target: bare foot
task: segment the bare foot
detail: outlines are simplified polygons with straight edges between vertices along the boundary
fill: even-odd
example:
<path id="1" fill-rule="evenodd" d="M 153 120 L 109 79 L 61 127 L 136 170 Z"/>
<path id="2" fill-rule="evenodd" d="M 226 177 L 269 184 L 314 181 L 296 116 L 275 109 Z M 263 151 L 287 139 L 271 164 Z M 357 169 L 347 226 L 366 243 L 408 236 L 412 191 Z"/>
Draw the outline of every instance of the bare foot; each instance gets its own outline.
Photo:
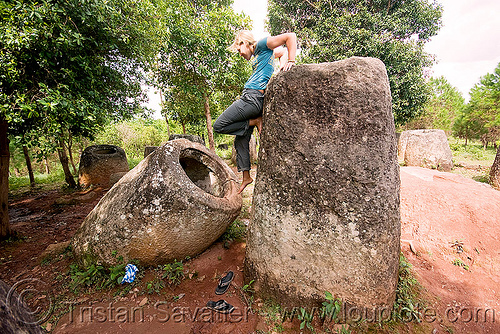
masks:
<path id="1" fill-rule="evenodd" d="M 243 179 L 243 180 L 241 184 L 240 188 L 238 192 L 238 194 L 241 194 L 246 187 L 248 185 L 252 183 L 253 181 L 252 177 L 247 179 Z"/>
<path id="2" fill-rule="evenodd" d="M 262 116 L 259 117 L 255 119 L 251 119 L 249 122 L 249 125 L 252 126 L 257 126 L 259 134 L 260 136 L 262 129 L 263 124 L 262 117 Z"/>

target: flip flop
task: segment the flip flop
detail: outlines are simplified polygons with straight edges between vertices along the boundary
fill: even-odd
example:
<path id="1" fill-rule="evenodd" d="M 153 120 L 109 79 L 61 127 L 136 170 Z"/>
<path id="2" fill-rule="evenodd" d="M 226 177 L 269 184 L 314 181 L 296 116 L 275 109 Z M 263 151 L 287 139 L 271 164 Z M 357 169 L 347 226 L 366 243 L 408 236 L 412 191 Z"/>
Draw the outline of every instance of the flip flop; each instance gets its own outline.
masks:
<path id="1" fill-rule="evenodd" d="M 208 308 L 220 313 L 227 314 L 231 313 L 234 309 L 234 306 L 230 305 L 230 304 L 223 300 L 220 300 L 216 302 L 212 301 L 208 301 L 207 304 L 207 308 Z"/>
<path id="2" fill-rule="evenodd" d="M 217 295 L 221 295 L 225 293 L 229 287 L 234 275 L 235 274 L 231 271 L 229 271 L 225 276 L 220 279 L 217 287 L 215 291 L 215 292 Z"/>

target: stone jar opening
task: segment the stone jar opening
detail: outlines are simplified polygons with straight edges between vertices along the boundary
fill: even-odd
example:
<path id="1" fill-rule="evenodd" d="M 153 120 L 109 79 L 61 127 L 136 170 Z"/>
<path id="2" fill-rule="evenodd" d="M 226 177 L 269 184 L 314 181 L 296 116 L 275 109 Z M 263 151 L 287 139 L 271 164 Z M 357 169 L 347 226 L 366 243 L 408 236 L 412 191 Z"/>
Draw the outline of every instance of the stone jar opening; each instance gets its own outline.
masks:
<path id="1" fill-rule="evenodd" d="M 179 157 L 179 163 L 188 177 L 196 186 L 213 196 L 221 198 L 229 195 L 230 189 L 227 185 L 226 178 L 224 171 L 219 164 L 206 154 L 198 150 L 190 148 L 188 148 L 181 151 Z"/>
<path id="2" fill-rule="evenodd" d="M 104 148 L 98 149 L 93 152 L 94 155 L 103 156 L 108 155 L 112 155 L 118 152 L 117 151 L 115 148 L 111 147 L 107 148 Z"/>

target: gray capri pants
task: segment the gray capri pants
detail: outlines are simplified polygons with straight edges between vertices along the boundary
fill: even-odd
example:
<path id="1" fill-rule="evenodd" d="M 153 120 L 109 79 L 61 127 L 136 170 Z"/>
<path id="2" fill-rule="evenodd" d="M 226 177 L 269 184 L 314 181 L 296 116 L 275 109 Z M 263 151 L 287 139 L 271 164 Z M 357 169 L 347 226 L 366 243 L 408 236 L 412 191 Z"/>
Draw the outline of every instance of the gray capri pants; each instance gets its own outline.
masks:
<path id="1" fill-rule="evenodd" d="M 249 142 L 255 126 L 249 126 L 249 120 L 254 119 L 262 115 L 263 104 L 264 98 L 264 94 L 258 90 L 245 88 L 242 93 L 241 97 L 230 106 L 218 117 L 213 126 L 215 132 L 223 134 L 235 135 L 234 145 L 237 153 L 237 164 L 239 172 L 250 170 L 251 168 L 249 148 Z"/>

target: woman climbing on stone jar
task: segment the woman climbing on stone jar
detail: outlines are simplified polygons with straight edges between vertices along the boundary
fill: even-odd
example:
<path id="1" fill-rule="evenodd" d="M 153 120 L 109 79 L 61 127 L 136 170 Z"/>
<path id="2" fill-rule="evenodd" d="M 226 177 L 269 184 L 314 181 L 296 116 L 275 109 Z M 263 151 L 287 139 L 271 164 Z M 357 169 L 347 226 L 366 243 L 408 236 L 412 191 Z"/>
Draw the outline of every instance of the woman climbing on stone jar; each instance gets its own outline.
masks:
<path id="1" fill-rule="evenodd" d="M 262 128 L 262 114 L 265 89 L 274 71 L 274 59 L 278 57 L 281 71 L 287 71 L 295 64 L 296 48 L 296 33 L 286 33 L 261 39 L 257 42 L 250 31 L 245 30 L 238 33 L 230 49 L 237 52 L 252 64 L 252 74 L 245 85 L 241 97 L 225 110 L 214 123 L 214 131 L 218 133 L 235 135 L 234 145 L 237 153 L 237 161 L 238 171 L 243 173 L 243 179 L 238 193 L 242 192 L 253 180 L 250 176 L 251 167 L 249 149 L 249 142 L 255 126 L 257 126 L 260 135 Z M 286 44 L 286 49 L 282 46 Z"/>

